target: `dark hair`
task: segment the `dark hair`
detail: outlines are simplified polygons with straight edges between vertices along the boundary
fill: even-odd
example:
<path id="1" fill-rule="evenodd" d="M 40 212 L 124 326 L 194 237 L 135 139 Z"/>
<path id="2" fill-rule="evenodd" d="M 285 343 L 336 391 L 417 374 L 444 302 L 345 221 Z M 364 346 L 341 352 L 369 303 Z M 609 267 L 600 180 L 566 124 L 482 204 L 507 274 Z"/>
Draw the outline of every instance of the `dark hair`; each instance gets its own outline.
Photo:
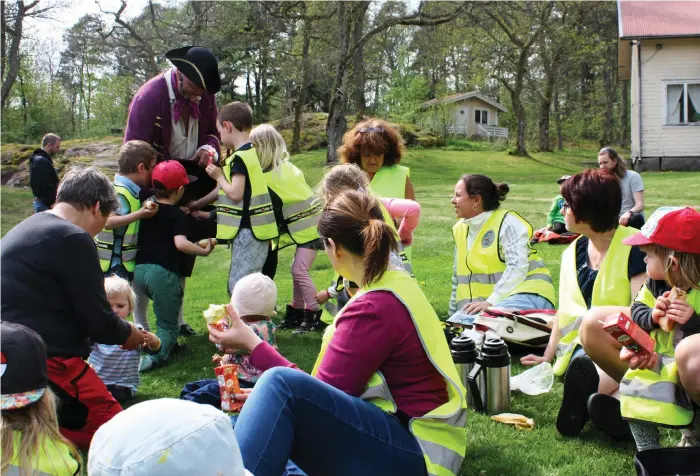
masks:
<path id="1" fill-rule="evenodd" d="M 617 177 L 622 178 L 626 175 L 626 164 L 624 160 L 618 153 L 616 150 L 610 147 L 604 147 L 599 151 L 598 155 L 607 154 L 609 158 L 615 162 L 615 169 L 614 167 L 613 172 Z"/>
<path id="2" fill-rule="evenodd" d="M 67 203 L 81 211 L 87 208 L 92 208 L 98 201 L 100 205 L 100 211 L 103 216 L 108 216 L 119 208 L 119 203 L 113 186 L 109 179 L 96 167 L 84 167 L 73 166 L 67 172 L 61 181 L 58 188 L 56 200 L 57 203 L 62 202 Z"/>
<path id="3" fill-rule="evenodd" d="M 384 165 L 389 166 L 400 163 L 405 150 L 405 143 L 397 128 L 388 122 L 380 119 L 372 118 L 357 123 L 354 127 L 343 136 L 343 144 L 337 151 L 338 156 L 341 163 L 348 163 L 361 164 L 361 155 L 363 151 L 376 155 L 384 154 Z"/>
<path id="4" fill-rule="evenodd" d="M 154 196 L 158 199 L 168 199 L 177 194 L 180 187 L 173 189 L 165 189 L 161 182 L 157 181 L 154 181 L 154 185 L 153 192 Z"/>
<path id="5" fill-rule="evenodd" d="M 601 233 L 615 229 L 619 223 L 619 214 L 622 202 L 622 195 L 619 180 L 614 174 L 607 170 L 601 169 L 589 169 L 573 176 L 562 185 L 562 195 L 574 216 L 576 221 L 588 224 L 594 232 Z"/>
<path id="6" fill-rule="evenodd" d="M 479 174 L 465 174 L 459 179 L 463 181 L 468 195 L 471 197 L 478 196 L 482 196 L 484 210 L 487 211 L 498 209 L 501 201 L 505 200 L 506 195 L 509 191 L 509 187 L 507 183 L 495 183 L 487 176 Z"/>
<path id="7" fill-rule="evenodd" d="M 137 172 L 139 164 L 143 164 L 148 171 L 151 167 L 151 164 L 156 157 L 156 152 L 152 145 L 142 140 L 132 140 L 124 143 L 121 147 L 117 158 L 119 174 L 129 174 Z"/>
<path id="8" fill-rule="evenodd" d="M 326 244 L 328 239 L 332 239 L 337 245 L 356 255 L 361 256 L 364 268 L 364 279 L 366 285 L 380 278 L 386 270 L 389 263 L 389 254 L 397 249 L 397 236 L 390 226 L 384 222 L 382 211 L 376 198 L 368 193 L 348 190 L 341 193 L 333 198 L 325 207 L 319 219 L 318 226 L 318 231 Z"/>
<path id="9" fill-rule="evenodd" d="M 253 113 L 250 105 L 244 102 L 235 101 L 224 105 L 219 112 L 218 117 L 218 121 L 223 124 L 224 121 L 229 122 L 239 131 L 243 132 L 252 130 L 253 120 Z"/>

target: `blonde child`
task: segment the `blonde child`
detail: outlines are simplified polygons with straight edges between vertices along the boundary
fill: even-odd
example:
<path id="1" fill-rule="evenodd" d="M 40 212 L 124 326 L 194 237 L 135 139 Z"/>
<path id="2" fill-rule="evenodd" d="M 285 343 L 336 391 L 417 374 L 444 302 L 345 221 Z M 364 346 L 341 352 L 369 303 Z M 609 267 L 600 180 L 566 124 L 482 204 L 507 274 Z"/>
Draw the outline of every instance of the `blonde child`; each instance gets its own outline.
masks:
<path id="1" fill-rule="evenodd" d="M 270 319 L 275 313 L 274 309 L 277 298 L 277 290 L 273 281 L 261 273 L 254 273 L 241 278 L 238 282 L 231 297 L 230 308 L 265 342 L 276 348 L 276 326 Z M 232 364 L 238 365 L 238 379 L 242 388 L 252 388 L 263 373 L 249 362 L 249 355 L 237 352 L 233 349 L 223 349 L 227 353 L 222 357 L 215 355 L 213 361 L 221 365 Z M 220 408 L 220 392 L 218 383 L 214 378 L 187 383 L 181 393 L 180 398 L 198 403 L 206 403 Z"/>
<path id="2" fill-rule="evenodd" d="M 47 352 L 44 342 L 36 332 L 24 326 L 3 320 L 0 324 L 1 356 L 1 407 L 2 411 L 1 428 L 2 448 L 0 473 L 25 475 L 44 474 L 58 476 L 79 474 L 82 462 L 81 455 L 71 443 L 61 435 L 58 424 L 55 397 L 48 387 Z"/>
<path id="3" fill-rule="evenodd" d="M 89 357 L 88 362 L 102 380 L 112 395 L 121 405 L 134 397 L 140 384 L 139 367 L 141 352 L 137 350 L 128 350 L 116 345 L 94 344 Z M 115 275 L 105 278 L 104 283 L 107 298 L 114 313 L 123 320 L 127 320 L 133 311 L 135 303 L 135 294 L 128 282 L 124 279 Z M 141 350 L 152 355 L 160 350 L 161 342 L 157 336 L 147 331 L 141 330 L 145 337 Z"/>
<path id="4" fill-rule="evenodd" d="M 648 280 L 640 291 L 631 309 L 632 319 L 641 327 L 650 332 L 655 341 L 655 353 L 639 355 L 626 348 L 621 349 L 620 359 L 628 363 L 630 369 L 625 375 L 620 386 L 622 416 L 628 420 L 639 451 L 660 447 L 657 425 L 684 429 L 694 423 L 692 430 L 683 430 L 682 446 L 697 445 L 699 421 L 695 414 L 700 403 L 700 295 L 700 213 L 691 208 L 662 207 L 655 212 L 640 232 L 622 241 L 628 245 L 639 245 L 646 254 Z"/>

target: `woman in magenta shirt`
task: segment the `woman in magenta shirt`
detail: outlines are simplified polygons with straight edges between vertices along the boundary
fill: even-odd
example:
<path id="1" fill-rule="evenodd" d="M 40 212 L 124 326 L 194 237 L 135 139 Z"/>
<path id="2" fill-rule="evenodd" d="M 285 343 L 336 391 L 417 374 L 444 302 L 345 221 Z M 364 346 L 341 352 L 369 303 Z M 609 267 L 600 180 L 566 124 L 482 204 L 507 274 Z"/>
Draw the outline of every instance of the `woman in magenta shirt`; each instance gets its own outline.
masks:
<path id="1" fill-rule="evenodd" d="M 411 418 L 425 415 L 448 401 L 447 382 L 427 356 L 408 308 L 391 291 L 374 291 L 362 295 L 350 302 L 334 322 L 336 328 L 314 377 L 301 371 L 253 333 L 234 315 L 231 330 L 222 332 L 210 327 L 210 340 L 227 348 L 251 351 L 250 362 L 264 372 L 246 402 L 236 424 L 235 430 L 246 469 L 258 476 L 281 475 L 289 458 L 309 474 L 357 475 L 382 474 L 425 475 L 426 469 L 423 453 L 407 426 Z M 379 279 L 388 270 L 399 270 L 389 264 L 389 254 L 395 243 L 393 232 L 382 220 L 378 202 L 365 192 L 343 192 L 328 204 L 319 222 L 319 233 L 324 239 L 327 253 L 335 270 L 363 286 Z M 382 372 L 398 411 L 393 415 L 360 398 L 375 371 Z"/>

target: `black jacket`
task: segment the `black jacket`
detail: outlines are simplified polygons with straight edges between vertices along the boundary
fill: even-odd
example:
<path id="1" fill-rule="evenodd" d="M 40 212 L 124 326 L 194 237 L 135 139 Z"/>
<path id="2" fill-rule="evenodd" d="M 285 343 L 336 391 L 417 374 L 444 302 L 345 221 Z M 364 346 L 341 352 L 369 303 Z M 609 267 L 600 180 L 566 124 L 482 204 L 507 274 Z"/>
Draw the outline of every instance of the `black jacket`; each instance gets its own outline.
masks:
<path id="1" fill-rule="evenodd" d="M 37 198 L 45 205 L 49 207 L 55 203 L 59 181 L 58 176 L 53 164 L 52 158 L 42 149 L 36 149 L 32 154 L 29 160 L 30 181 L 30 185 L 33 195 Z"/>

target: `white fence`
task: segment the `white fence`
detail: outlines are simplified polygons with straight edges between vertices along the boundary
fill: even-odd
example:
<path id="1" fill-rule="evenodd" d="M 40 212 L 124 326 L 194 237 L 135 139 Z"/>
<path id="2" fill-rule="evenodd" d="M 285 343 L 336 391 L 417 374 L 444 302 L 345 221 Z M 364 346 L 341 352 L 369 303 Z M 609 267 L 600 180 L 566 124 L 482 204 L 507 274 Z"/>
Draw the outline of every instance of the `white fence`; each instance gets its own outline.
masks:
<path id="1" fill-rule="evenodd" d="M 490 139 L 495 138 L 501 138 L 508 139 L 508 128 L 486 125 L 477 125 L 477 133 L 479 136 L 486 137 Z"/>

